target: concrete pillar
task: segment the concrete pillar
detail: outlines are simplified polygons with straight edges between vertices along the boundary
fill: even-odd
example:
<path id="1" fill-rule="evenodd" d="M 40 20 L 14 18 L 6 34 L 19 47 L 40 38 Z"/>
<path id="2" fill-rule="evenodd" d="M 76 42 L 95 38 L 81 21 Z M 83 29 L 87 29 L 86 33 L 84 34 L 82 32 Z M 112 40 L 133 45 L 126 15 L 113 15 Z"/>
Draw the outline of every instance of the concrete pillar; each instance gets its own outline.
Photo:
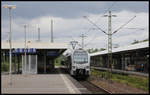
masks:
<path id="1" fill-rule="evenodd" d="M 22 57 L 22 75 L 24 71 L 23 67 L 24 69 L 23 63 L 24 59 L 23 58 L 23 54 Z"/>
<path id="2" fill-rule="evenodd" d="M 6 60 L 6 53 L 4 51 L 4 63 Z"/>
<path id="3" fill-rule="evenodd" d="M 55 66 L 54 68 L 54 57 L 52 60 L 52 68 L 54 71 Z"/>
<path id="4" fill-rule="evenodd" d="M 122 56 L 122 70 L 125 70 L 125 57 L 123 53 Z"/>
<path id="5" fill-rule="evenodd" d="M 36 56 L 36 73 L 38 73 L 38 69 L 37 62 L 37 54 Z"/>
<path id="6" fill-rule="evenodd" d="M 14 65 L 14 71 L 16 74 L 16 59 L 17 55 L 15 53 L 14 58 L 14 62 L 15 60 Z"/>
<path id="7" fill-rule="evenodd" d="M 19 55 L 17 55 L 18 65 L 18 70 L 17 68 L 18 72 L 17 70 L 18 74 L 19 72 L 20 63 L 19 65 L 20 62 Z"/>
<path id="8" fill-rule="evenodd" d="M 55 67 L 55 59 L 53 59 L 53 70 Z"/>
<path id="9" fill-rule="evenodd" d="M 44 73 L 46 73 L 46 55 L 44 55 Z"/>
<path id="10" fill-rule="evenodd" d="M 29 75 L 31 72 L 31 55 L 27 55 L 29 56 Z"/>

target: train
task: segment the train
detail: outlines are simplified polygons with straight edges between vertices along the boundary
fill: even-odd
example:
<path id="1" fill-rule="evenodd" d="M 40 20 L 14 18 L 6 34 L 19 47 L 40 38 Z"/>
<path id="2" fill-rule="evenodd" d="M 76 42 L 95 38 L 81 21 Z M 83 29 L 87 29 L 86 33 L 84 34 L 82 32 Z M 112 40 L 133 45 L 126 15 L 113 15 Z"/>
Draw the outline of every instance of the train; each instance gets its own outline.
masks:
<path id="1" fill-rule="evenodd" d="M 63 63 L 67 68 L 67 69 L 71 76 L 77 77 L 81 77 L 88 78 L 90 75 L 90 57 L 88 51 L 81 49 L 76 49 L 72 51 L 73 52 L 68 53 L 65 55 L 65 59 Z"/>

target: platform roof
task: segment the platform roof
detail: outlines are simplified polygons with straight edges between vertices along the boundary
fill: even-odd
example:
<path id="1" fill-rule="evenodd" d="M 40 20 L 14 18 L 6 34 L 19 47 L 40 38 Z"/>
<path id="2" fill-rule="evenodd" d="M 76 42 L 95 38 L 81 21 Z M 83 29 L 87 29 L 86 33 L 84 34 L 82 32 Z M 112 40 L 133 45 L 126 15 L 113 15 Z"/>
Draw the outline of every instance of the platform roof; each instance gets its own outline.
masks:
<path id="1" fill-rule="evenodd" d="M 148 48 L 149 46 L 149 42 L 147 41 L 148 42 L 144 42 L 131 45 L 121 47 L 115 48 L 112 49 L 112 53 L 120 52 L 124 51 L 133 50 L 144 48 Z M 108 53 L 108 50 L 103 50 L 105 51 L 100 51 L 95 53 L 91 53 L 90 56 L 94 56 L 106 54 Z"/>
<path id="2" fill-rule="evenodd" d="M 67 49 L 68 48 L 67 43 L 52 43 L 48 42 L 50 43 L 46 42 L 29 42 L 31 43 L 27 43 L 27 48 L 43 49 Z M 17 48 L 24 48 L 25 46 L 24 42 L 12 42 L 12 48 L 16 49 Z M 2 42 L 1 45 L 2 45 L 1 49 L 9 49 L 10 46 L 8 42 Z"/>

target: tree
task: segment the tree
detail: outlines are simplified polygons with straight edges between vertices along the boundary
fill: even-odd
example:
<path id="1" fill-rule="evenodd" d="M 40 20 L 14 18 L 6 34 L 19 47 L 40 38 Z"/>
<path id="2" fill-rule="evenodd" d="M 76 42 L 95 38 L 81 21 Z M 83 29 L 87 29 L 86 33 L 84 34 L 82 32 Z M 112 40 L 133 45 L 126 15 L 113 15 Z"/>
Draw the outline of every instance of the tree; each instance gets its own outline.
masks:
<path id="1" fill-rule="evenodd" d="M 89 51 L 87 52 L 92 53 L 105 50 L 107 49 L 103 48 L 99 48 L 101 49 L 96 48 L 94 49 L 92 48 L 87 50 Z"/>
<path id="2" fill-rule="evenodd" d="M 140 41 L 136 40 L 135 39 L 133 43 L 130 44 L 135 44 L 148 41 L 150 40 L 148 38 Z"/>
<path id="3" fill-rule="evenodd" d="M 144 40 L 141 42 L 145 42 L 150 40 L 148 38 Z"/>
<path id="4" fill-rule="evenodd" d="M 135 39 L 133 43 L 130 44 L 136 44 L 140 42 L 141 41 L 136 40 Z"/>
<path id="5" fill-rule="evenodd" d="M 100 51 L 102 51 L 107 50 L 105 48 L 101 48 Z"/>

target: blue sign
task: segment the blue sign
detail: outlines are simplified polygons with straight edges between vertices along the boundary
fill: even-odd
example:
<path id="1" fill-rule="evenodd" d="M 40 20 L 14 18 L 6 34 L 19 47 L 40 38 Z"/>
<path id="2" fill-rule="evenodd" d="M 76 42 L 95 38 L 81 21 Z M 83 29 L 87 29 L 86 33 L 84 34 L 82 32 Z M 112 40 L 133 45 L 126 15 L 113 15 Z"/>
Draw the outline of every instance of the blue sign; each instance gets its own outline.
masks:
<path id="1" fill-rule="evenodd" d="M 21 48 L 19 53 L 24 53 L 25 51 L 24 47 L 22 50 Z"/>
<path id="2" fill-rule="evenodd" d="M 25 53 L 25 49 L 23 47 L 22 49 L 18 48 L 14 50 L 13 49 L 12 53 Z M 34 48 L 30 48 L 26 50 L 26 53 L 36 53 L 36 49 Z"/>
<path id="3" fill-rule="evenodd" d="M 33 52 L 36 53 L 36 49 L 34 48 L 33 47 Z"/>
<path id="4" fill-rule="evenodd" d="M 12 50 L 12 53 L 15 53 L 15 50 Z"/>
<path id="5" fill-rule="evenodd" d="M 20 51 L 19 47 L 17 50 L 16 48 L 16 53 L 19 53 Z"/>
<path id="6" fill-rule="evenodd" d="M 58 56 L 59 54 L 57 52 L 53 51 L 49 51 L 48 53 L 47 51 L 47 56 Z"/>
<path id="7" fill-rule="evenodd" d="M 9 56 L 9 52 L 6 52 L 6 56 Z M 13 56 L 16 54 L 12 53 L 12 57 Z"/>
<path id="8" fill-rule="evenodd" d="M 27 49 L 27 52 L 30 53 L 36 53 L 36 49 L 34 48 L 30 48 L 32 49 Z"/>

